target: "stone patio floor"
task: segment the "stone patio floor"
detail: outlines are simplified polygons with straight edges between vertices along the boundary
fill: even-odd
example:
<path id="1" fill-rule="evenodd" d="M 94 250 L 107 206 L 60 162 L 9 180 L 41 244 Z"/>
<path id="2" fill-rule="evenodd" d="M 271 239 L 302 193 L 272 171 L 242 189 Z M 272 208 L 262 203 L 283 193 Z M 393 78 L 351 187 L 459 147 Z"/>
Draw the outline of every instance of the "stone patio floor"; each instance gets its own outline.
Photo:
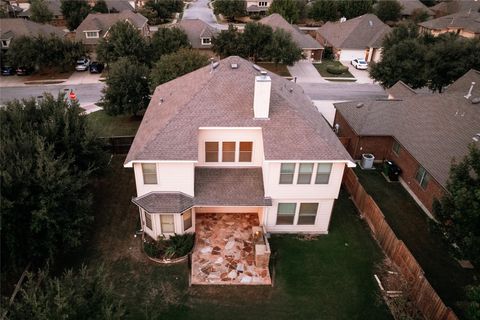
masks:
<path id="1" fill-rule="evenodd" d="M 255 266 L 254 249 L 252 241 L 252 226 L 259 226 L 258 214 L 224 213 L 196 213 L 196 241 L 192 257 L 192 284 L 197 284 L 206 285 L 210 284 L 225 285 L 271 285 L 271 280 L 268 268 L 259 268 Z"/>

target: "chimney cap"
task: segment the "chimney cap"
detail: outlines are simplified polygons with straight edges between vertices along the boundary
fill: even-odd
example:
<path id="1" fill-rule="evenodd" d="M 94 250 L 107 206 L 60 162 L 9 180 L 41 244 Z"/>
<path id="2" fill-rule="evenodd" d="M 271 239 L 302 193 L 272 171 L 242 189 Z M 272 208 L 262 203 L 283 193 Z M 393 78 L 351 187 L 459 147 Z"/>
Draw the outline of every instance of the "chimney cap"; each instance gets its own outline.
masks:
<path id="1" fill-rule="evenodd" d="M 263 70 L 259 72 L 261 73 L 260 74 L 264 76 L 266 76 L 268 74 L 267 71 Z"/>

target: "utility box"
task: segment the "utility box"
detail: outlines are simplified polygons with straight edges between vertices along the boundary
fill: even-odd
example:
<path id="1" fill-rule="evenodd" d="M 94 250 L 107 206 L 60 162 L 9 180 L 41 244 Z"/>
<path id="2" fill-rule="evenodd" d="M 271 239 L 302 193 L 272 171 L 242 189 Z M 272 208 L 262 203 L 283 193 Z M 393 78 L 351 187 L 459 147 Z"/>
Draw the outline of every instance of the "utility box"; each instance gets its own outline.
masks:
<path id="1" fill-rule="evenodd" d="M 399 177 L 402 171 L 393 161 L 386 160 L 384 163 L 383 172 L 386 177 L 391 181 L 399 181 Z"/>

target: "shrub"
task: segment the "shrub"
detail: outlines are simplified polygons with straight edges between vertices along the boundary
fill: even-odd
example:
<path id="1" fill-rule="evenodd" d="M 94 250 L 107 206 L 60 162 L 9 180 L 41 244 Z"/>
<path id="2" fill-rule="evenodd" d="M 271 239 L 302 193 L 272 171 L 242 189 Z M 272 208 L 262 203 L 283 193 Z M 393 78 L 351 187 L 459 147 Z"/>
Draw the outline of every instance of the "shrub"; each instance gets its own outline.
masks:
<path id="1" fill-rule="evenodd" d="M 333 48 L 331 47 L 325 47 L 323 55 L 323 58 L 326 60 L 333 60 L 335 57 L 333 52 Z"/>
<path id="2" fill-rule="evenodd" d="M 195 234 L 193 233 L 187 233 L 189 234 L 177 235 L 172 236 L 167 240 L 161 237 L 156 241 L 150 238 L 147 239 L 144 244 L 144 250 L 147 255 L 154 258 L 166 258 L 168 259 L 180 257 L 187 255 L 192 249 L 194 244 Z"/>
<path id="3" fill-rule="evenodd" d="M 260 20 L 262 17 L 258 14 L 252 14 L 250 17 L 250 19 L 255 20 Z"/>
<path id="4" fill-rule="evenodd" d="M 341 65 L 343 66 L 328 66 L 326 71 L 332 74 L 339 75 L 344 73 L 348 71 L 348 67 Z"/>

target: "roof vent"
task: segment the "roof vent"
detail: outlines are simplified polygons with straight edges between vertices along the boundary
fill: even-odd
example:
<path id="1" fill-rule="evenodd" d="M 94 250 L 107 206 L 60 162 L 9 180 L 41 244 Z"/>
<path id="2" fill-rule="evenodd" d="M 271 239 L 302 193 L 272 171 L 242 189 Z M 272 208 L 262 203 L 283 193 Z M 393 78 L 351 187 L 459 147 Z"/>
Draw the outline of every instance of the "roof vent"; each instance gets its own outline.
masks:
<path id="1" fill-rule="evenodd" d="M 469 99 L 471 97 L 473 88 L 475 84 L 475 82 L 472 82 L 469 90 L 467 94 L 468 95 L 463 96 L 467 99 Z"/>
<path id="2" fill-rule="evenodd" d="M 362 103 L 358 103 L 356 106 L 356 108 L 361 108 L 365 105 Z"/>
<path id="3" fill-rule="evenodd" d="M 340 23 L 342 23 L 348 20 L 347 19 L 347 18 L 343 16 L 343 17 L 340 18 Z"/>
<path id="4" fill-rule="evenodd" d="M 372 27 L 373 27 L 373 23 L 372 20 L 369 20 L 369 26 Z"/>
<path id="5" fill-rule="evenodd" d="M 231 63 L 231 69 L 238 69 L 238 64 L 236 63 Z"/>
<path id="6" fill-rule="evenodd" d="M 262 71 L 261 67 L 255 64 L 253 64 L 253 68 L 257 71 L 261 72 Z"/>
<path id="7" fill-rule="evenodd" d="M 471 102 L 473 104 L 479 104 L 480 102 L 480 97 L 476 97 L 472 99 Z"/>
<path id="8" fill-rule="evenodd" d="M 212 65 L 213 69 L 216 69 L 219 65 L 220 64 L 217 60 L 217 62 L 214 62 Z"/>

